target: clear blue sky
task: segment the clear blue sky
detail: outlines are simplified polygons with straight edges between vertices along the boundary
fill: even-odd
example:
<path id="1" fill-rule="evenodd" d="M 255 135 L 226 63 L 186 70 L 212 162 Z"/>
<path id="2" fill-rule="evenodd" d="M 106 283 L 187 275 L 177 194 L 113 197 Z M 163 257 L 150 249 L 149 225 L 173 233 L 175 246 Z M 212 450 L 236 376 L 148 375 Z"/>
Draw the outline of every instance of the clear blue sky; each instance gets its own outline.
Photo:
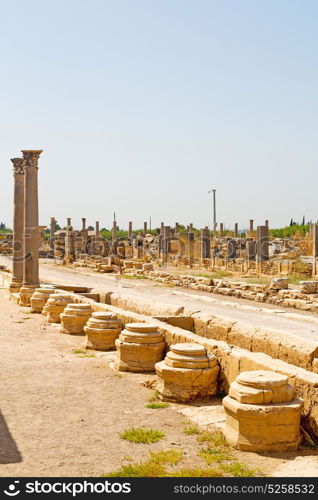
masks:
<path id="1" fill-rule="evenodd" d="M 211 223 L 212 202 L 208 189 L 217 188 L 217 219 L 232 227 L 237 220 L 243 229 L 252 217 L 258 225 L 268 218 L 272 227 L 289 223 L 290 217 L 318 219 L 317 201 L 318 39 L 317 29 L 318 5 L 316 0 L 14 0 L 0 0 L 1 101 L 0 140 L 1 190 L 0 220 L 12 224 L 12 171 L 10 158 L 18 155 L 21 148 L 43 148 L 39 171 L 40 203 L 40 224 L 49 224 L 49 216 L 55 216 L 62 225 L 69 215 L 77 228 L 81 217 L 86 216 L 90 225 L 99 219 L 101 227 L 110 227 L 114 210 L 120 227 L 126 227 L 131 219 L 138 227 L 152 215 L 153 225 L 192 222 L 199 228 Z"/>

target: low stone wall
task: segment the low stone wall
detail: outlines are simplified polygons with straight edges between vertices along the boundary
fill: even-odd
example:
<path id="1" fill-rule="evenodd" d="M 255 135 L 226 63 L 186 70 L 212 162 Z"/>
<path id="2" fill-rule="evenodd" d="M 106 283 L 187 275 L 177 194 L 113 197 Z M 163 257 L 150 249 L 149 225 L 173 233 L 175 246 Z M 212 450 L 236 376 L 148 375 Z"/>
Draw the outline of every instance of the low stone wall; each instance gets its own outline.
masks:
<path id="1" fill-rule="evenodd" d="M 240 281 L 231 281 L 224 279 L 214 279 L 210 278 L 193 276 L 184 274 L 173 274 L 162 271 L 150 271 L 140 270 L 130 274 L 141 274 L 156 282 L 172 286 L 180 287 L 205 292 L 219 294 L 225 296 L 232 296 L 258 302 L 265 302 L 285 307 L 290 307 L 301 310 L 310 311 L 314 313 L 318 313 L 318 293 L 304 293 L 297 289 L 276 290 L 267 285 L 248 283 Z"/>

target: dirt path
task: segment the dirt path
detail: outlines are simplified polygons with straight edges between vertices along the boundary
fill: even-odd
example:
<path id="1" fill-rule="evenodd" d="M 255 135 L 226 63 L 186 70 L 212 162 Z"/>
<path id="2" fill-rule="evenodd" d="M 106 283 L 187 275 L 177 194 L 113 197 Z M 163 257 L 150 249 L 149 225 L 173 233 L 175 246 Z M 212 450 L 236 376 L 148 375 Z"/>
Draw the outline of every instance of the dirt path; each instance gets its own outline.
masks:
<path id="1" fill-rule="evenodd" d="M 0 379 L 1 409 L 0 416 L 0 476 L 97 476 L 117 469 L 131 460 L 146 460 L 149 451 L 164 450 L 175 448 L 183 451 L 184 457 L 179 467 L 205 466 L 202 460 L 197 457 L 198 447 L 195 435 L 184 435 L 185 417 L 178 412 L 187 406 L 174 404 L 168 408 L 160 410 L 147 409 L 145 405 L 152 392 L 140 384 L 155 375 L 122 374 L 118 376 L 109 366 L 110 359 L 114 357 L 114 353 L 96 353 L 96 357 L 82 357 L 71 352 L 82 345 L 84 338 L 58 334 L 58 325 L 48 325 L 40 314 L 30 314 L 28 309 L 21 308 L 9 301 L 7 291 L 0 289 L 0 328 L 1 350 Z M 258 468 L 267 474 L 273 474 L 276 469 L 294 461 L 296 453 L 281 454 L 270 457 L 256 454 L 235 452 L 238 459 Z M 160 442 L 150 445 L 130 443 L 121 439 L 118 434 L 128 428 L 141 426 L 149 427 L 164 431 L 165 437 Z M 318 459 L 309 452 L 304 452 L 307 460 Z M 218 399 L 213 404 L 221 404 Z"/>

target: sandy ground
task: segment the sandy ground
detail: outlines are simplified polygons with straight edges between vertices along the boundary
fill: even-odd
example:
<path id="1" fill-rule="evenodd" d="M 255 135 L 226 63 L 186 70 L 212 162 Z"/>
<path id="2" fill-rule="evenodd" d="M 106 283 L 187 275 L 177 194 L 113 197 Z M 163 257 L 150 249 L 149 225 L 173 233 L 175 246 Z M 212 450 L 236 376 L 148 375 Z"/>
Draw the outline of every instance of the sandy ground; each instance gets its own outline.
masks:
<path id="1" fill-rule="evenodd" d="M 175 448 L 181 449 L 185 456 L 179 467 L 205 466 L 197 456 L 198 448 L 195 435 L 188 436 L 183 433 L 186 418 L 178 412 L 191 406 L 173 404 L 168 408 L 160 410 L 147 409 L 145 405 L 152 392 L 141 384 L 155 376 L 124 373 L 120 376 L 108 365 L 115 353 L 96 353 L 96 357 L 81 357 L 71 351 L 83 344 L 84 338 L 60 334 L 57 325 L 48 325 L 40 314 L 29 314 L 29 309 L 19 307 L 8 300 L 8 291 L 1 289 L 0 294 L 0 327 L 1 349 L 0 380 L 1 408 L 0 417 L 0 476 L 95 476 L 115 470 L 131 460 L 146 460 L 149 451 L 164 450 Z M 302 451 L 300 458 L 296 453 L 265 455 L 236 452 L 237 458 L 269 475 L 281 470 L 280 475 L 297 475 L 305 470 L 302 460 L 306 460 L 306 470 L 318 470 L 318 457 L 313 451 Z M 121 439 L 118 434 L 127 428 L 145 426 L 164 431 L 165 438 L 152 445 L 133 444 Z M 218 399 L 212 404 L 221 404 Z"/>

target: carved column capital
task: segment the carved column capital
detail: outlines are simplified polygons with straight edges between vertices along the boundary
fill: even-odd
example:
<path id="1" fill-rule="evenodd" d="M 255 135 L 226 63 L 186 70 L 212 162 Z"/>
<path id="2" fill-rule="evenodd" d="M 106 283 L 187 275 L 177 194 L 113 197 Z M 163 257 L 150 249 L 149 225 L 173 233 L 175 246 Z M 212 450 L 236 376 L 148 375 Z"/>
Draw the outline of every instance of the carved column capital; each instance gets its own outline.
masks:
<path id="1" fill-rule="evenodd" d="M 24 175 L 24 159 L 22 158 L 12 158 L 11 160 L 13 164 L 13 171 L 14 175 Z"/>
<path id="2" fill-rule="evenodd" d="M 23 158 L 25 161 L 25 167 L 34 167 L 38 168 L 38 162 L 40 155 L 41 154 L 43 150 L 23 150 L 21 151 L 23 154 Z"/>

